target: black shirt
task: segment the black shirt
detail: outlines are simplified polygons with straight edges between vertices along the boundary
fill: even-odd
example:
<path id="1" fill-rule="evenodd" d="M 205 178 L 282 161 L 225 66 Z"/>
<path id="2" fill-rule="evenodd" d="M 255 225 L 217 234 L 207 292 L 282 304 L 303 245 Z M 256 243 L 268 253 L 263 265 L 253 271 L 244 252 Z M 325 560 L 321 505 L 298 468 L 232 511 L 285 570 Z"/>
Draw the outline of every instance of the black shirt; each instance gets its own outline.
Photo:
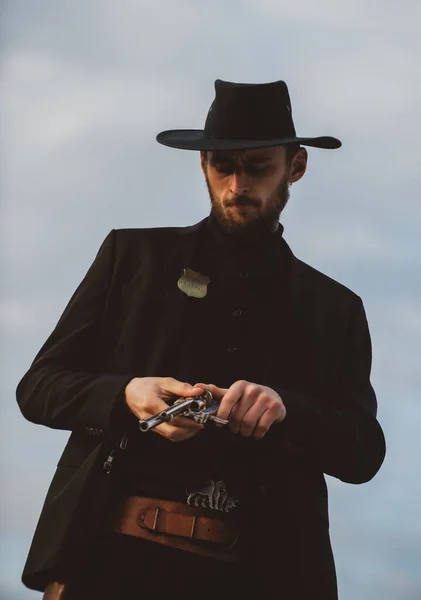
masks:
<path id="1" fill-rule="evenodd" d="M 276 319 L 280 317 L 286 282 L 286 255 L 282 241 L 283 226 L 274 233 L 261 239 L 235 241 L 221 230 L 216 222 L 209 218 L 198 243 L 192 265 L 183 266 L 210 277 L 205 298 L 186 297 L 183 325 L 176 329 L 180 338 L 174 346 L 178 349 L 171 359 L 171 371 L 162 375 L 170 375 L 181 381 L 211 383 L 227 388 L 239 379 L 265 384 L 267 367 L 272 351 Z M 153 432 L 141 433 L 130 439 L 127 449 L 120 457 L 119 466 L 123 487 L 129 493 L 185 501 L 189 491 L 200 488 L 208 480 L 223 480 L 229 492 L 245 506 L 250 495 L 250 475 L 248 453 L 254 451 L 256 444 L 254 440 L 233 434 L 228 427 L 217 428 L 210 422 L 198 435 L 179 443 L 174 443 Z"/>

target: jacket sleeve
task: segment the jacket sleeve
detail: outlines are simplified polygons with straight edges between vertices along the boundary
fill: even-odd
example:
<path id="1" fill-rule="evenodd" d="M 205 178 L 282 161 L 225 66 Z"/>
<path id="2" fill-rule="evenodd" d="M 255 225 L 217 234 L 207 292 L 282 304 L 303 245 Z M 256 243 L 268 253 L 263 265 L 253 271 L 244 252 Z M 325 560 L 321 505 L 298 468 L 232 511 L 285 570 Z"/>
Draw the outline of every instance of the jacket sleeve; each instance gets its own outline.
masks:
<path id="1" fill-rule="evenodd" d="M 24 417 L 30 421 L 56 429 L 73 430 L 84 429 L 88 432 L 118 440 L 125 420 L 131 414 L 128 408 L 125 414 L 120 407 L 124 402 L 124 389 L 135 374 L 119 375 L 101 372 L 101 319 L 107 302 L 108 292 L 112 278 L 116 240 L 116 233 L 113 229 L 105 239 L 92 265 L 71 299 L 52 333 L 17 387 L 17 401 Z M 121 418 L 115 419 L 115 414 Z"/>
<path id="2" fill-rule="evenodd" d="M 274 386 L 281 397 L 286 408 L 286 419 L 272 430 L 281 430 L 285 446 L 288 450 L 304 455 L 325 473 L 348 483 L 363 483 L 374 477 L 383 462 L 385 454 L 385 439 L 381 428 L 376 418 L 377 408 L 376 396 L 370 382 L 371 358 L 371 344 L 368 326 L 362 302 L 358 297 L 350 318 L 344 357 L 343 373 L 335 396 L 329 401 L 290 389 Z"/>

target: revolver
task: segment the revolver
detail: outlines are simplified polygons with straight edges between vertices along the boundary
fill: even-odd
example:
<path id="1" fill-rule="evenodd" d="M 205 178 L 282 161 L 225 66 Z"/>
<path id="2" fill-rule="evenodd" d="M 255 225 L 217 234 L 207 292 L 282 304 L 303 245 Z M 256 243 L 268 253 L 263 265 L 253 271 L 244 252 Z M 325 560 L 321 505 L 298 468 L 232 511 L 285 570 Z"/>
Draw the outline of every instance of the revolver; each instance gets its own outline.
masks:
<path id="1" fill-rule="evenodd" d="M 227 424 L 228 420 L 222 419 L 216 416 L 220 404 L 214 399 L 210 391 L 206 390 L 202 395 L 194 397 L 180 398 L 174 402 L 172 406 L 165 410 L 145 420 L 140 418 L 139 423 L 140 432 L 146 432 L 162 423 L 171 421 L 175 416 L 181 416 L 191 418 L 196 422 L 200 424 L 204 424 L 210 421 L 223 425 Z"/>

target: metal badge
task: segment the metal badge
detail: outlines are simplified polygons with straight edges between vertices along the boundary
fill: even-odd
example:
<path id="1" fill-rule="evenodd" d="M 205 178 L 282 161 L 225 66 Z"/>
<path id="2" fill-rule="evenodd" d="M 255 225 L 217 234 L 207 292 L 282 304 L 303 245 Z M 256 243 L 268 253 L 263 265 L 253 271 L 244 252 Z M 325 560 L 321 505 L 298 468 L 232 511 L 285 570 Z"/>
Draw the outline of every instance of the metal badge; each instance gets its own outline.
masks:
<path id="1" fill-rule="evenodd" d="M 196 272 L 188 268 L 183 270 L 183 274 L 180 278 L 177 283 L 179 289 L 189 297 L 200 298 L 204 298 L 207 294 L 207 287 L 210 282 L 210 278 L 200 273 Z"/>

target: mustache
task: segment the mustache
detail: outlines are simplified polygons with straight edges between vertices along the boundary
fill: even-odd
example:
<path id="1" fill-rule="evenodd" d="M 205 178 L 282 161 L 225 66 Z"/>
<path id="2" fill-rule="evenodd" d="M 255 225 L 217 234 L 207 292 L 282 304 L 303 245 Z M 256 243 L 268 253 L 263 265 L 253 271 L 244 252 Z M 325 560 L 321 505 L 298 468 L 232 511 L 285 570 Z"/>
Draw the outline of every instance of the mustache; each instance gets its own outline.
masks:
<path id="1" fill-rule="evenodd" d="M 260 202 L 258 200 L 251 198 L 247 196 L 242 195 L 227 201 L 225 204 L 227 206 L 225 207 L 246 205 L 256 206 L 256 207 L 260 206 Z"/>

